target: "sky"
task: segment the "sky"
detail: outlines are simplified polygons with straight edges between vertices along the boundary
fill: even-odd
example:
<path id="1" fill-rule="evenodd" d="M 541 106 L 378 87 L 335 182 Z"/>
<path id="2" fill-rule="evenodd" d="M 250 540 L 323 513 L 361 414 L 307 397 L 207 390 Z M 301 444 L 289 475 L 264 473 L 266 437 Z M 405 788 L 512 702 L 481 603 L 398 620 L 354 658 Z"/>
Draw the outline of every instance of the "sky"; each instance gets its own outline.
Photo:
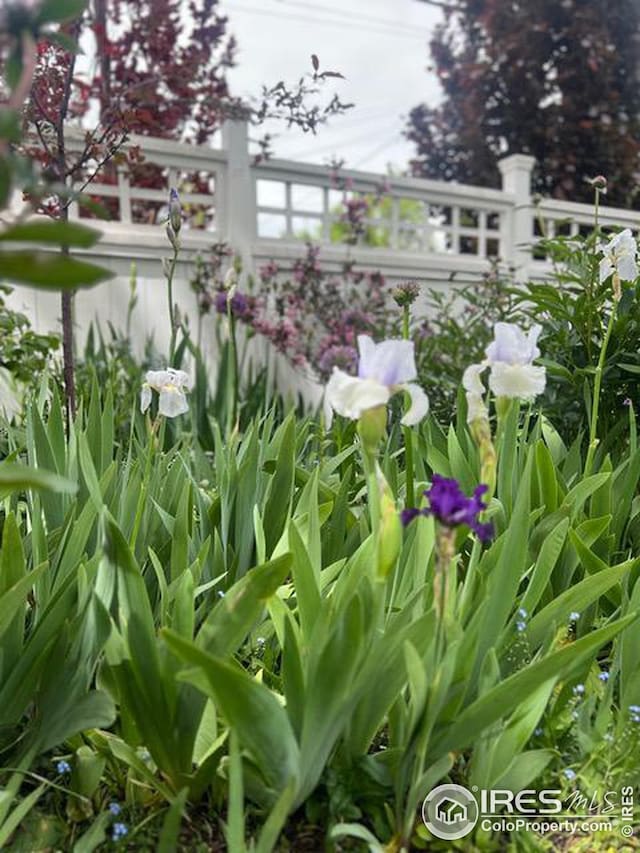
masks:
<path id="1" fill-rule="evenodd" d="M 317 136 L 266 124 L 263 130 L 279 134 L 273 144 L 274 156 L 324 164 L 334 156 L 345 161 L 347 167 L 368 171 L 385 172 L 389 165 L 400 171 L 405 170 L 414 148 L 401 134 L 410 108 L 421 102 L 435 103 L 439 98 L 439 89 L 435 74 L 427 70 L 429 63 L 428 40 L 442 13 L 438 9 L 418 0 L 250 0 L 220 0 L 220 10 L 229 16 L 229 30 L 238 40 L 237 65 L 228 75 L 233 92 L 242 96 L 259 93 L 263 82 L 274 84 L 281 79 L 294 83 L 302 74 L 311 70 L 311 53 L 318 54 L 321 70 L 337 70 L 345 75 L 346 80 L 330 81 L 326 88 L 326 101 L 336 91 L 343 102 L 353 102 L 355 107 L 319 129 Z"/>

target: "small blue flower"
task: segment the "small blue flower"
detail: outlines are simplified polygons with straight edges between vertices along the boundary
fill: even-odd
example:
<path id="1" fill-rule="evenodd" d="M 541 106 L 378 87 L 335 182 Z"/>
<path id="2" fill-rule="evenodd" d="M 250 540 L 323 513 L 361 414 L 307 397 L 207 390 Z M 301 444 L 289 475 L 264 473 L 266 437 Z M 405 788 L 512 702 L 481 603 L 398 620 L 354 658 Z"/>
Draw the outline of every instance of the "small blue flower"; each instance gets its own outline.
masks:
<path id="1" fill-rule="evenodd" d="M 640 713 L 640 705 L 631 704 L 633 705 L 629 705 L 629 709 L 630 713 L 634 713 L 636 714 Z"/>
<path id="2" fill-rule="evenodd" d="M 118 816 L 121 812 L 121 808 L 119 804 L 116 802 L 111 802 L 108 807 L 109 812 L 114 816 Z"/>
<path id="3" fill-rule="evenodd" d="M 567 780 L 571 781 L 575 779 L 576 775 L 575 771 L 570 768 L 566 768 L 563 770 L 563 774 Z"/>
<path id="4" fill-rule="evenodd" d="M 570 623 L 574 623 L 578 621 L 580 617 L 580 613 L 575 611 L 574 611 L 569 614 L 569 619 Z"/>
<path id="5" fill-rule="evenodd" d="M 518 609 L 517 613 L 522 619 L 526 619 L 528 615 L 528 614 L 527 610 L 522 607 Z"/>
<path id="6" fill-rule="evenodd" d="M 225 595 L 224 591 L 220 590 L 218 590 L 217 593 L 218 598 L 222 598 L 221 599 L 225 597 Z"/>
<path id="7" fill-rule="evenodd" d="M 537 727 L 534 731 L 534 735 L 540 737 L 538 736 L 542 736 L 543 732 L 543 728 L 541 727 Z"/>
<path id="8" fill-rule="evenodd" d="M 602 671 L 598 676 L 599 680 L 600 680 L 605 683 L 609 680 L 610 675 L 608 671 Z"/>
<path id="9" fill-rule="evenodd" d="M 58 774 L 63 775 L 69 774 L 71 771 L 71 767 L 69 763 L 65 760 L 59 760 L 56 765 L 56 770 Z"/>
<path id="10" fill-rule="evenodd" d="M 526 623 L 523 621 L 517 621 L 516 624 L 516 629 L 519 633 L 523 633 L 526 629 Z"/>
<path id="11" fill-rule="evenodd" d="M 573 687 L 573 694 L 576 696 L 581 696 L 585 693 L 585 688 L 584 684 L 578 684 Z"/>
<path id="12" fill-rule="evenodd" d="M 112 837 L 114 841 L 119 840 L 124 837 L 128 834 L 128 828 L 126 824 L 119 822 L 114 823 L 112 830 Z"/>

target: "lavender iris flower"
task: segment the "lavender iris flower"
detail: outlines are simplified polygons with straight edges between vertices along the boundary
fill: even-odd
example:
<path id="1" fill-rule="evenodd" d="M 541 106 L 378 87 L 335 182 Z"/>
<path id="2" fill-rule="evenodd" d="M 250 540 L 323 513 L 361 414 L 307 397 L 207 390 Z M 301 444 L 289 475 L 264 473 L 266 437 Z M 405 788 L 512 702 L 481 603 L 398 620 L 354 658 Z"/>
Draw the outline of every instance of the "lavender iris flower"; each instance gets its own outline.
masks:
<path id="1" fill-rule="evenodd" d="M 359 354 L 358 375 L 354 377 L 335 367 L 325 389 L 325 417 L 329 426 L 334 411 L 350 419 L 358 420 L 365 411 L 386 405 L 391 396 L 405 390 L 411 398 L 411 406 L 402 419 L 402 423 L 409 426 L 417 424 L 427 414 L 429 406 L 428 398 L 420 386 L 414 381 L 417 377 L 413 342 L 405 340 L 386 340 L 376 344 L 369 336 L 361 335 L 357 338 Z"/>

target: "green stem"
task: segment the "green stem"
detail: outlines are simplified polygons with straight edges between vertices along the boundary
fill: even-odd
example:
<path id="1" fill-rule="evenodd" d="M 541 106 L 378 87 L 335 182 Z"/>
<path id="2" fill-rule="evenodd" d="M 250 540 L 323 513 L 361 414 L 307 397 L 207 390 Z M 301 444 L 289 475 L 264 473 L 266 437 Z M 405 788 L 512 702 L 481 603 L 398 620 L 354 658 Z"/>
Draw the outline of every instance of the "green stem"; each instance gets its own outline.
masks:
<path id="1" fill-rule="evenodd" d="M 229 327 L 229 373 L 227 410 L 228 412 L 227 435 L 230 435 L 236 423 L 237 418 L 238 398 L 238 367 L 237 350 L 235 332 L 235 323 L 231 306 L 231 300 L 227 297 L 227 316 Z"/>
<path id="2" fill-rule="evenodd" d="M 593 315 L 594 307 L 593 303 L 595 276 L 597 267 L 594 266 L 588 279 L 588 295 L 587 318 L 587 337 L 586 341 L 587 357 L 591 359 L 591 353 L 593 326 Z M 600 190 L 595 186 L 594 195 L 594 248 L 597 249 L 598 239 L 600 231 L 599 222 Z"/>
<path id="3" fill-rule="evenodd" d="M 453 530 L 438 523 L 436 523 L 436 553 L 434 571 L 434 603 L 436 607 L 437 617 L 436 652 L 436 665 L 439 665 L 445 650 L 445 628 L 446 612 L 448 607 L 449 590 L 448 588 L 451 584 L 451 567 L 455 554 L 455 535 Z"/>
<path id="4" fill-rule="evenodd" d="M 168 302 L 170 326 L 169 366 L 174 367 L 174 361 L 177 331 L 175 320 L 173 293 L 173 278 L 178 258 L 179 249 L 174 246 L 174 253 L 170 265 L 169 272 L 167 276 L 167 282 Z"/>
<path id="5" fill-rule="evenodd" d="M 133 450 L 133 444 L 135 432 L 135 422 L 138 403 L 137 398 L 134 398 L 131 415 L 131 421 L 129 437 L 129 445 L 127 455 L 126 470 L 128 473 L 131 469 L 131 465 Z"/>
<path id="6" fill-rule="evenodd" d="M 380 498 L 376 470 L 376 459 L 363 447 L 363 462 L 366 479 L 371 527 L 375 545 L 376 551 L 378 547 L 380 523 Z"/>
<path id="7" fill-rule="evenodd" d="M 584 478 L 590 475 L 598 442 L 597 433 L 597 427 L 599 412 L 600 397 L 603 372 L 607 349 L 615 320 L 617 307 L 615 300 L 612 306 L 606 331 L 599 357 L 595 373 L 594 390 L 593 394 L 589 436 L 589 444 L 586 462 L 585 461 Z"/>
<path id="8" fill-rule="evenodd" d="M 415 507 L 414 468 L 413 439 L 413 433 L 411 427 L 405 426 L 403 430 L 405 449 L 405 507 L 410 508 Z M 410 305 L 404 305 L 403 310 L 402 335 L 405 340 L 410 340 Z"/>
<path id="9" fill-rule="evenodd" d="M 409 340 L 410 334 L 410 306 L 406 304 L 403 308 L 402 335 L 405 340 Z"/>
<path id="10" fill-rule="evenodd" d="M 405 426 L 403 430 L 405 449 L 405 504 L 407 508 L 412 508 L 416 506 L 414 479 L 415 481 L 413 448 L 413 432 L 411 427 Z"/>
<path id="11" fill-rule="evenodd" d="M 152 423 L 149 434 L 149 441 L 147 451 L 147 456 L 144 473 L 137 504 L 133 528 L 130 541 L 130 548 L 132 553 L 135 553 L 135 547 L 141 523 L 147 496 L 155 447 L 155 433 L 161 417 L 157 417 Z"/>

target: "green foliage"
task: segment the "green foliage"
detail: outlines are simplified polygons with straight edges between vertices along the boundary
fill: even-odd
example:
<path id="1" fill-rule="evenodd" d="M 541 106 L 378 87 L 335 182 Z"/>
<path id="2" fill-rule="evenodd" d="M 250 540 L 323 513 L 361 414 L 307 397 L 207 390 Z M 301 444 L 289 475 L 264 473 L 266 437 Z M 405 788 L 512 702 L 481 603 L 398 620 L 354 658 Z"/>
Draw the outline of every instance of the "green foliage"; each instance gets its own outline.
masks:
<path id="1" fill-rule="evenodd" d="M 610 279 L 599 283 L 598 268 L 601 256 L 597 249 L 602 233 L 597 229 L 588 235 L 566 238 L 542 239 L 536 249 L 554 263 L 553 281 L 527 283 L 517 296 L 518 314 L 543 325 L 544 333 L 541 346 L 550 380 L 545 395 L 545 411 L 569 441 L 579 433 L 588 431 L 594 370 L 603 342 L 613 303 Z M 638 399 L 636 378 L 640 370 L 637 342 L 640 337 L 640 294 L 637 283 L 625 283 L 614 321 L 604 363 L 598 432 L 604 453 L 614 451 L 620 439 L 629 429 L 630 410 Z"/>
<path id="2" fill-rule="evenodd" d="M 446 423 L 455 409 L 459 390 L 462 366 L 483 361 L 485 349 L 492 337 L 492 327 L 498 321 L 517 320 L 516 299 L 511 282 L 502 278 L 494 270 L 477 284 L 463 286 L 453 285 L 445 290 L 432 288 L 424 292 L 414 317 L 412 336 L 415 342 L 416 360 L 421 382 L 428 392 L 432 412 L 441 422 Z"/>
<path id="3" fill-rule="evenodd" d="M 34 332 L 28 319 L 24 314 L 9 308 L 2 294 L 8 295 L 9 289 L 0 287 L 0 367 L 6 369 L 16 381 L 32 384 L 35 377 L 41 374 L 48 363 L 51 354 L 58 348 L 59 338 L 54 334 L 45 335 Z"/>
<path id="4" fill-rule="evenodd" d="M 145 839 L 140 809 L 151 810 L 165 849 L 188 849 L 184 816 L 201 801 L 225 821 L 227 840 L 237 849 L 274 850 L 301 806 L 333 836 L 367 838 L 397 850 L 412 843 L 416 811 L 428 790 L 446 777 L 484 786 L 529 787 L 556 780 L 563 766 L 573 766 L 591 784 L 620 784 L 624 773 L 601 756 L 591 761 L 590 745 L 603 735 L 636 737 L 627 709 L 640 701 L 637 560 L 627 558 L 637 516 L 638 450 L 630 451 L 583 479 L 581 457 L 569 453 L 558 433 L 542 417 L 522 420 L 513 406 L 499 442 L 498 486 L 489 511 L 498 535 L 487 550 L 467 537 L 459 539 L 454 591 L 439 627 L 434 607 L 435 535 L 433 520 L 423 518 L 407 529 L 399 559 L 386 582 L 377 578 L 369 517 L 361 498 L 364 482 L 351 437 L 340 422 L 325 436 L 311 419 L 269 414 L 226 436 L 212 419 L 213 453 L 204 453 L 189 430 L 172 423 L 172 443 L 136 416 L 132 433 L 118 442 L 112 387 L 95 382 L 66 440 L 58 397 L 31 407 L 19 453 L 40 475 L 12 480 L 13 494 L 4 493 L 0 567 L 1 727 L 5 764 L 22 770 L 2 775 L 0 833 L 18 845 L 34 830 L 26 815 L 64 801 L 76 833 L 91 850 L 114 831 L 105 802 L 120 801 L 133 843 Z M 477 483 L 481 461 L 462 418 L 444 433 L 432 419 L 416 431 L 415 477 L 419 486 L 437 473 Z M 379 463 L 400 497 L 406 487 L 397 426 L 392 426 Z M 51 750 L 71 765 L 68 796 L 52 787 Z M 62 478 L 78 486 L 76 492 L 35 492 L 32 486 L 69 488 Z M 32 785 L 21 772 L 30 768 L 49 781 Z M 528 612 L 525 632 L 514 627 L 521 606 Z M 579 704 L 571 687 L 580 681 L 587 687 Z M 597 676 L 604 668 L 610 675 L 606 685 Z"/>
<path id="5" fill-rule="evenodd" d="M 86 7 L 86 0 L 44 0 L 28 7 L 23 4 L 11 4 L 3 18 L 2 52 L 4 79 L 9 95 L 7 103 L 0 108 L 0 211 L 7 207 L 12 193 L 28 191 L 36 196 L 45 194 L 43 188 L 37 189 L 41 179 L 32 160 L 17 153 L 22 138 L 22 123 L 21 110 L 32 82 L 36 59 L 36 42 L 45 36 L 53 41 L 62 41 L 66 50 L 74 48 L 73 40 L 64 33 L 49 33 L 50 24 L 57 25 L 80 15 Z M 44 288 L 60 290 L 90 287 L 113 276 L 111 272 L 94 264 L 71 257 L 65 252 L 70 247 L 90 248 L 100 236 L 99 232 L 85 226 L 64 221 L 24 221 L 30 211 L 26 208 L 12 223 L 4 224 L 0 234 L 0 283 L 8 281 Z M 11 243 L 19 243 L 27 248 L 11 248 Z M 58 187 L 56 191 L 64 193 L 64 187 Z M 43 244 L 51 251 L 42 251 Z"/>

